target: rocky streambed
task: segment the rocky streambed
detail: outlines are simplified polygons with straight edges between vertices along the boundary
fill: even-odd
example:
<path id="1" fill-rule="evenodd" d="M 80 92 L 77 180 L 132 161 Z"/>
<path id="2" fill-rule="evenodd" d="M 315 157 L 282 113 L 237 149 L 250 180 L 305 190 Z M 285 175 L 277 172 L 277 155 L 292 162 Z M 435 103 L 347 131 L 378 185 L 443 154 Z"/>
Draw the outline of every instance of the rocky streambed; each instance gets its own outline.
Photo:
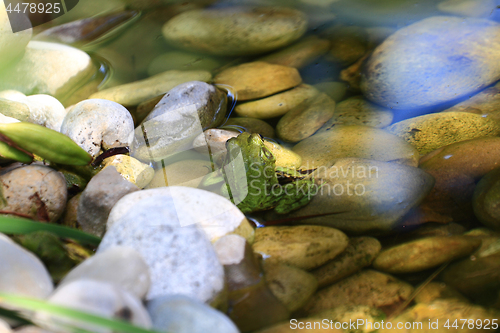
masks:
<path id="1" fill-rule="evenodd" d="M 42 25 L 13 34 L 5 7 L 0 3 L 0 231 L 0 308 L 22 311 L 1 295 L 18 295 L 119 320 L 159 332 L 316 332 L 431 331 L 435 332 L 497 330 L 500 319 L 500 83 L 500 28 L 495 1 L 449 0 L 416 8 L 411 1 L 371 3 L 365 1 L 299 0 L 291 2 L 124 0 L 86 0 L 65 15 Z M 70 319 L 48 312 L 23 312 L 31 325 L 0 314 L 0 332 L 112 332 L 95 322 Z M 74 237 L 55 233 L 51 225 L 92 235 L 93 245 Z M 32 221 L 38 227 L 22 231 L 11 226 Z M 32 13 L 32 23 L 41 18 Z"/>

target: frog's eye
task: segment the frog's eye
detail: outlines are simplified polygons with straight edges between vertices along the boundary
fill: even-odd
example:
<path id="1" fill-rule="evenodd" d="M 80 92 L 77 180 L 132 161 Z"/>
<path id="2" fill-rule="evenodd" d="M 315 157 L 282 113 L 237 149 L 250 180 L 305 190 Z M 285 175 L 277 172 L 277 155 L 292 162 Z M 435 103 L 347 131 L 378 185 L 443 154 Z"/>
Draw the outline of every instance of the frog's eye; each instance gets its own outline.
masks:
<path id="1" fill-rule="evenodd" d="M 274 157 L 272 153 L 264 146 L 262 148 L 262 152 L 267 159 L 273 159 Z"/>

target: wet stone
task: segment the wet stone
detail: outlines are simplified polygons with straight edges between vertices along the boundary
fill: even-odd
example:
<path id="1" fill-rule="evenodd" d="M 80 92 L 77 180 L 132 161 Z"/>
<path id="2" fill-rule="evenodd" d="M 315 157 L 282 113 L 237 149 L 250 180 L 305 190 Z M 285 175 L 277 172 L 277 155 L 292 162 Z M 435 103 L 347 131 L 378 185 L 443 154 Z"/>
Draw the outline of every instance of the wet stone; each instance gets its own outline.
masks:
<path id="1" fill-rule="evenodd" d="M 275 264 L 264 261 L 263 269 L 265 274 L 265 278 L 269 287 L 273 293 L 287 308 L 291 312 L 300 309 L 315 292 L 318 285 L 317 281 L 313 275 L 303 270 L 293 266 L 277 263 Z"/>
<path id="2" fill-rule="evenodd" d="M 485 175 L 477 185 L 473 197 L 473 207 L 475 216 L 485 225 L 495 229 L 500 230 L 500 212 L 499 208 L 500 198 L 500 169 L 498 168 Z"/>
<path id="3" fill-rule="evenodd" d="M 273 141 L 269 140 L 264 140 L 265 145 L 273 155 L 276 159 L 276 167 L 285 167 L 294 169 L 298 169 L 302 164 L 302 160 L 301 156 L 289 149 Z"/>
<path id="4" fill-rule="evenodd" d="M 315 269 L 311 272 L 318 282 L 318 287 L 321 288 L 337 282 L 351 275 L 365 267 L 370 265 L 381 249 L 381 244 L 376 238 L 368 237 L 355 237 L 350 239 L 348 245 L 344 251 L 331 261 Z"/>
<path id="5" fill-rule="evenodd" d="M 337 125 L 329 130 L 314 135 L 300 142 L 293 147 L 293 151 L 301 156 L 303 160 L 302 168 L 307 169 L 311 169 L 322 166 L 330 166 L 340 159 L 345 158 L 360 158 L 388 162 L 394 162 L 413 166 L 417 166 L 419 155 L 416 149 L 407 143 L 393 135 L 382 130 L 366 126 L 351 126 Z"/>
<path id="6" fill-rule="evenodd" d="M 283 49 L 265 56 L 258 59 L 260 61 L 292 67 L 299 69 L 308 65 L 321 56 L 328 52 L 331 43 L 327 40 L 316 37 L 318 36 L 311 35 L 299 41 L 298 42 Z"/>
<path id="7" fill-rule="evenodd" d="M 104 99 L 116 102 L 125 106 L 135 106 L 145 101 L 167 92 L 180 84 L 192 81 L 201 81 L 206 82 L 210 81 L 212 77 L 209 72 L 201 70 L 179 71 L 181 70 L 170 70 L 158 74 L 145 79 L 105 89 L 91 95 L 89 98 L 96 99 Z"/>
<path id="8" fill-rule="evenodd" d="M 481 240 L 475 238 L 464 236 L 455 236 L 441 237 L 440 236 L 425 238 L 405 243 L 383 250 L 378 255 L 373 263 L 373 267 L 378 270 L 395 274 L 408 273 L 421 271 L 435 267 L 446 262 L 460 258 L 470 254 L 481 245 Z"/>
<path id="9" fill-rule="evenodd" d="M 455 289 L 446 284 L 442 282 L 430 282 L 416 295 L 414 299 L 416 303 L 431 303 L 436 300 L 440 300 L 451 299 L 466 303 L 468 302 L 467 298 L 466 298 Z"/>
<path id="10" fill-rule="evenodd" d="M 53 291 L 53 282 L 47 270 L 41 261 L 32 253 L 15 243 L 8 237 L 4 234 L 0 234 L 0 267 L 0 291 L 6 293 L 28 297 L 44 299 Z"/>
<path id="11" fill-rule="evenodd" d="M 312 100 L 311 103 L 303 103 L 287 112 L 280 120 L 276 126 L 276 130 L 278 137 L 287 142 L 297 142 L 309 137 L 315 133 L 326 122 L 334 115 L 335 107 L 335 102 L 325 94 L 321 93 Z"/>
<path id="12" fill-rule="evenodd" d="M 237 94 L 238 101 L 245 101 L 265 97 L 294 87 L 300 84 L 302 80 L 298 72 L 295 68 L 278 65 L 270 64 L 264 62 L 256 61 L 229 68 L 216 75 L 214 79 L 215 83 L 222 84 L 230 86 L 232 91 Z"/>
<path id="13" fill-rule="evenodd" d="M 0 75 L 0 90 L 12 89 L 20 91 L 27 95 L 35 93 L 42 94 L 48 94 L 57 97 L 63 97 L 79 85 L 89 80 L 97 70 L 93 64 L 90 57 L 86 53 L 75 48 L 60 44 L 36 41 L 30 41 L 27 46 L 23 58 L 13 66 L 10 67 Z"/>
<path id="14" fill-rule="evenodd" d="M 366 64 L 361 88 L 366 98 L 380 105 L 400 110 L 413 109 L 432 106 L 462 97 L 486 87 L 500 78 L 498 51 L 500 44 L 491 42 L 500 31 L 500 25 L 494 21 L 483 19 L 442 16 L 434 16 L 414 23 L 397 31 L 376 48 Z"/>
<path id="15" fill-rule="evenodd" d="M 78 208 L 78 223 L 83 230 L 99 237 L 103 235 L 106 229 L 106 223 L 109 213 L 118 200 L 129 193 L 140 190 L 137 186 L 125 179 L 117 172 L 115 167 L 111 166 L 104 169 L 91 179 L 80 197 Z"/>
<path id="16" fill-rule="evenodd" d="M 294 88 L 274 95 L 269 97 L 263 98 L 257 100 L 237 104 L 234 111 L 241 117 L 249 117 L 261 119 L 268 119 L 284 115 L 289 111 L 304 103 L 312 103 L 316 97 L 320 92 L 315 88 L 306 84 L 301 84 Z"/>
<path id="17" fill-rule="evenodd" d="M 419 204 L 432 189 L 434 182 L 432 176 L 417 168 L 400 164 L 359 159 L 346 158 L 338 160 L 333 166 L 320 168 L 313 174 L 317 186 L 312 192 L 312 198 L 308 205 L 286 215 L 281 215 L 270 213 L 265 215 L 267 221 L 325 214 L 327 215 L 300 219 L 301 224 L 323 225 L 339 229 L 350 233 L 359 234 L 370 232 L 386 232 L 397 226 L 401 218 L 411 209 Z"/>
<path id="18" fill-rule="evenodd" d="M 62 215 L 66 206 L 67 198 L 66 182 L 62 174 L 49 167 L 34 164 L 13 169 L 5 173 L 0 176 L 0 184 L 2 187 L 2 195 L 1 202 L 2 210 L 28 215 L 37 220 L 54 222 L 58 220 Z"/>
<path id="19" fill-rule="evenodd" d="M 332 118 L 323 125 L 317 132 L 320 133 L 331 129 L 336 125 L 355 125 L 368 126 L 378 128 L 382 128 L 391 124 L 393 117 L 393 113 L 388 109 L 381 107 L 366 100 L 361 96 L 356 96 L 347 99 L 339 103 L 335 107 L 335 111 Z"/>
<path id="20" fill-rule="evenodd" d="M 419 168 L 431 175 L 435 178 L 436 183 L 430 194 L 425 200 L 423 204 L 427 208 L 434 212 L 451 217 L 456 221 L 462 221 L 473 217 L 472 199 L 476 183 L 480 178 L 492 170 L 498 168 L 498 159 L 500 155 L 500 139 L 497 137 L 485 137 L 461 142 L 449 145 L 428 154 L 421 158 Z"/>
<path id="21" fill-rule="evenodd" d="M 327 60 L 338 63 L 343 67 L 345 67 L 355 62 L 363 56 L 368 50 L 368 44 L 367 46 L 368 37 L 366 32 L 363 28 L 354 26 L 333 26 L 322 33 L 322 36 L 330 40 L 331 44 L 330 50 L 327 54 Z"/>
<path id="22" fill-rule="evenodd" d="M 496 121 L 500 121 L 500 112 L 497 111 L 500 109 L 500 84 L 497 83 L 495 86 L 486 89 L 472 96 L 466 100 L 451 107 L 442 112 L 466 112 L 481 115 L 490 119 L 494 119 Z"/>
<path id="23" fill-rule="evenodd" d="M 440 275 L 440 280 L 453 287 L 476 303 L 497 307 L 500 301 L 500 295 L 497 290 L 500 290 L 500 281 L 499 277 L 500 267 L 500 237 L 496 236 L 486 240 L 485 237 L 478 237 L 484 242 L 483 246 L 471 255 L 449 265 Z"/>
<path id="24" fill-rule="evenodd" d="M 169 91 L 159 102 L 135 131 L 135 140 L 132 155 L 140 160 L 147 161 L 158 161 L 172 154 L 192 148 L 194 139 L 207 128 L 220 125 L 225 117 L 227 102 L 226 95 L 214 86 L 201 81 L 191 81 L 179 85 Z"/>
<path id="25" fill-rule="evenodd" d="M 410 296 L 413 291 L 413 286 L 401 281 L 390 275 L 372 270 L 364 270 L 351 276 L 317 292 L 303 309 L 302 312 L 307 315 L 311 315 L 325 310 L 344 305 L 364 305 L 384 310 L 393 308 L 403 303 Z"/>
<path id="26" fill-rule="evenodd" d="M 270 226 L 272 227 L 259 228 L 256 230 L 253 248 L 255 252 L 260 253 L 267 258 L 266 261 L 273 263 L 280 262 L 301 268 L 307 270 L 317 267 L 334 258 L 346 248 L 348 239 L 346 235 L 340 231 L 332 228 L 320 226 L 296 226 L 290 227 L 282 226 L 278 227 Z"/>
<path id="27" fill-rule="evenodd" d="M 270 290 L 263 277 L 261 265 L 258 258 L 254 253 L 249 243 L 245 241 L 242 237 L 235 235 L 228 235 L 219 239 L 214 245 L 220 262 L 224 265 L 224 269 L 228 291 L 228 304 L 231 309 L 229 313 L 230 317 L 242 332 L 247 332 L 271 325 L 277 322 L 284 320 L 289 317 L 289 312 L 286 308 Z"/>
<path id="28" fill-rule="evenodd" d="M 211 72 L 215 69 L 222 66 L 224 63 L 222 59 L 194 53 L 178 51 L 172 51 L 160 55 L 151 61 L 148 67 L 148 74 L 152 76 L 166 71 L 179 69 L 182 70 L 199 70 Z"/>
<path id="29" fill-rule="evenodd" d="M 250 133 L 258 133 L 264 137 L 273 138 L 275 135 L 275 131 L 273 127 L 266 122 L 260 119 L 243 117 L 235 117 L 233 118 L 229 118 L 224 124 L 224 126 L 228 126 L 233 125 L 240 126 Z"/>
<path id="30" fill-rule="evenodd" d="M 489 117 L 483 117 L 479 115 L 462 112 L 442 112 L 440 113 L 430 114 L 404 120 L 394 124 L 386 128 L 389 133 L 399 136 L 418 150 L 422 156 L 432 151 L 447 145 L 463 141 L 487 136 L 491 137 L 500 135 L 500 124 Z"/>
<path id="31" fill-rule="evenodd" d="M 312 86 L 314 87 L 320 91 L 325 93 L 336 102 L 338 103 L 338 102 L 342 101 L 347 91 L 347 84 L 346 84 L 342 82 L 336 82 L 333 81 L 329 82 L 323 82 L 315 84 Z"/>
<path id="32" fill-rule="evenodd" d="M 138 187 L 142 189 L 148 185 L 154 176 L 154 172 L 153 168 L 146 164 L 142 163 L 136 159 L 127 155 L 123 155 L 119 154 L 105 159 L 103 161 L 104 168 L 111 166 L 115 167 L 122 177 L 132 183 Z"/>
<path id="33" fill-rule="evenodd" d="M 264 53 L 287 45 L 295 41 L 305 33 L 307 22 L 305 15 L 299 11 L 290 8 L 278 7 L 242 7 L 235 6 L 228 8 L 217 8 L 192 10 L 180 14 L 171 19 L 163 26 L 162 33 L 168 43 L 189 50 L 218 55 L 229 55 L 233 56 Z"/>

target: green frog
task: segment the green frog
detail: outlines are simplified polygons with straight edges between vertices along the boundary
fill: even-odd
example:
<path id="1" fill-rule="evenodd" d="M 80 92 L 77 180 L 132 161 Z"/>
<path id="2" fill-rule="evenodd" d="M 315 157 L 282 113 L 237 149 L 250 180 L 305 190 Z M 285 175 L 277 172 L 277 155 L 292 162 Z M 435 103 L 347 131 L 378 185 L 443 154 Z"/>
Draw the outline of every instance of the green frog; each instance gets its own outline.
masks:
<path id="1" fill-rule="evenodd" d="M 289 168 L 276 167 L 276 159 L 265 145 L 260 135 L 244 132 L 234 138 L 229 139 L 226 143 L 227 154 L 224 165 L 218 172 L 207 177 L 202 182 L 202 187 L 216 186 L 223 182 L 220 193 L 230 199 L 244 213 L 274 209 L 277 213 L 284 214 L 297 209 L 307 204 L 317 188 L 311 176 Z"/>

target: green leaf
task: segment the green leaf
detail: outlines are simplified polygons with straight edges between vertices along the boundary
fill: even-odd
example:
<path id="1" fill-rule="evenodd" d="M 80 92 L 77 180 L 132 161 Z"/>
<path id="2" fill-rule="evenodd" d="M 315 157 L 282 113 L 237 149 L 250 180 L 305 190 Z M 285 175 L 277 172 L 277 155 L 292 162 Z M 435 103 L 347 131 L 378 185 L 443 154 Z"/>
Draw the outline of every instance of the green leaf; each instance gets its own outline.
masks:
<path id="1" fill-rule="evenodd" d="M 37 231 L 48 231 L 60 237 L 73 239 L 82 243 L 96 246 L 100 244 L 101 239 L 95 236 L 79 230 L 55 224 L 45 223 L 34 221 L 27 219 L 5 215 L 0 215 L 0 232 L 10 234 L 26 234 Z"/>
<path id="2" fill-rule="evenodd" d="M 2 293 L 0 293 L 0 304 L 4 304 L 15 308 L 21 310 L 43 312 L 52 315 L 62 316 L 67 318 L 81 321 L 89 324 L 111 329 L 115 332 L 130 333 L 159 333 L 159 332 L 138 327 L 121 320 L 107 318 L 62 306 L 49 303 L 45 301 L 18 296 Z M 64 326 L 69 326 L 73 331 L 80 332 L 88 332 L 76 326 L 70 325 L 69 324 Z"/>

